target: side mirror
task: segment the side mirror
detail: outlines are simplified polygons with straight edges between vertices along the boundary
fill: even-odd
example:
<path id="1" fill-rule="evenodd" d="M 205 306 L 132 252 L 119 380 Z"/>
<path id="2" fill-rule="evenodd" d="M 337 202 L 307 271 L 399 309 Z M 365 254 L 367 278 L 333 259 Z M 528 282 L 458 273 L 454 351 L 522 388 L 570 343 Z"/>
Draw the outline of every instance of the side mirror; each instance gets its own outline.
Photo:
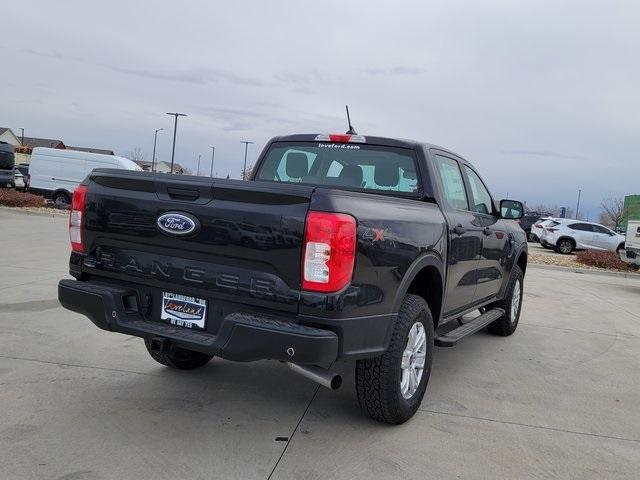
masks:
<path id="1" fill-rule="evenodd" d="M 512 220 L 516 220 L 522 218 L 524 214 L 524 208 L 523 204 L 519 201 L 513 200 L 500 200 L 500 206 L 501 218 L 506 219 Z"/>

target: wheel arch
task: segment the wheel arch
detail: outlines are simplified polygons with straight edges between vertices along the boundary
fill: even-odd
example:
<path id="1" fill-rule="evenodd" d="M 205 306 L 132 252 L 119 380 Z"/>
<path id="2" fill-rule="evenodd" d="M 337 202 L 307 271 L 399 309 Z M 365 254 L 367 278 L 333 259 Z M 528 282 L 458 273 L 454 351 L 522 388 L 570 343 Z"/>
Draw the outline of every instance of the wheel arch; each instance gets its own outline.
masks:
<path id="1" fill-rule="evenodd" d="M 431 311 L 434 323 L 434 330 L 437 326 L 441 318 L 444 295 L 444 266 L 442 260 L 434 254 L 426 254 L 417 259 L 408 269 L 396 294 L 393 306 L 393 312 L 398 311 L 406 294 L 414 294 L 422 297 L 427 303 Z"/>
<path id="2" fill-rule="evenodd" d="M 73 196 L 73 192 L 71 192 L 68 190 L 64 188 L 58 188 L 51 193 L 51 198 L 54 199 L 59 194 L 63 193 L 67 195 L 70 201 L 72 201 L 71 200 Z"/>
<path id="3" fill-rule="evenodd" d="M 567 240 L 571 242 L 574 246 L 574 250 L 577 246 L 577 243 L 575 239 L 567 235 L 563 235 L 556 240 L 556 246 L 563 240 Z"/>
<path id="4" fill-rule="evenodd" d="M 519 254 L 516 261 L 516 265 L 520 268 L 524 276 L 526 272 L 527 265 L 528 255 L 527 251 L 523 250 Z"/>

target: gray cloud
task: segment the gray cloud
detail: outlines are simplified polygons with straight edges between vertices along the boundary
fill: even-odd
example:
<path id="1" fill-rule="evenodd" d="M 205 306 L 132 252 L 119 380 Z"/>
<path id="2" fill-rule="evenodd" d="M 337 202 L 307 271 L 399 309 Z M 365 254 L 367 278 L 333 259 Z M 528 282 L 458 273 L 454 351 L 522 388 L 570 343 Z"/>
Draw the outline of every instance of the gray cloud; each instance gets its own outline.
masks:
<path id="1" fill-rule="evenodd" d="M 589 160 L 591 158 L 583 155 L 573 154 L 568 154 L 559 152 L 544 150 L 515 149 L 513 150 L 502 152 L 507 155 L 521 155 L 526 156 L 541 157 L 563 159 L 585 160 Z"/>
<path id="2" fill-rule="evenodd" d="M 376 76 L 413 76 L 425 74 L 426 70 L 422 68 L 410 66 L 396 66 L 394 67 L 385 67 L 369 68 L 365 69 L 366 73 Z"/>

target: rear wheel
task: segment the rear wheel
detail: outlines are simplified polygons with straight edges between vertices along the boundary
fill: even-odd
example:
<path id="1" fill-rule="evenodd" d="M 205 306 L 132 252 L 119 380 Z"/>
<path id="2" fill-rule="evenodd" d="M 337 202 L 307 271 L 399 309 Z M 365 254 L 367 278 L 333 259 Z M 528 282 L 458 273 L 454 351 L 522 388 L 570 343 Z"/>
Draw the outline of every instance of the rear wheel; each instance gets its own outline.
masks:
<path id="1" fill-rule="evenodd" d="M 162 352 L 151 348 L 151 341 L 148 339 L 144 339 L 145 345 L 151 357 L 159 363 L 169 367 L 184 370 L 189 370 L 201 367 L 207 364 L 214 356 L 182 348 L 174 348 L 167 352 Z"/>
<path id="2" fill-rule="evenodd" d="M 389 347 L 383 355 L 368 359 L 356 361 L 356 389 L 358 401 L 362 411 L 377 421 L 393 424 L 400 424 L 410 419 L 419 407 L 425 392 L 431 369 L 434 340 L 433 320 L 428 306 L 423 298 L 415 295 L 406 295 L 394 327 Z"/>
<path id="3" fill-rule="evenodd" d="M 558 253 L 565 254 L 569 254 L 575 249 L 575 245 L 573 241 L 569 239 L 564 238 L 564 239 L 559 240 L 556 245 L 556 250 Z"/>
<path id="4" fill-rule="evenodd" d="M 68 193 L 64 192 L 57 192 L 53 195 L 52 199 L 55 204 L 62 207 L 69 206 L 71 203 L 71 199 Z"/>
<path id="5" fill-rule="evenodd" d="M 500 318 L 487 326 L 490 333 L 501 336 L 508 336 L 514 333 L 518 325 L 521 309 L 523 297 L 523 273 L 519 266 L 515 265 L 512 270 L 505 297 L 502 301 L 496 302 L 487 307 L 488 309 L 495 308 L 502 308 L 506 313 Z"/>

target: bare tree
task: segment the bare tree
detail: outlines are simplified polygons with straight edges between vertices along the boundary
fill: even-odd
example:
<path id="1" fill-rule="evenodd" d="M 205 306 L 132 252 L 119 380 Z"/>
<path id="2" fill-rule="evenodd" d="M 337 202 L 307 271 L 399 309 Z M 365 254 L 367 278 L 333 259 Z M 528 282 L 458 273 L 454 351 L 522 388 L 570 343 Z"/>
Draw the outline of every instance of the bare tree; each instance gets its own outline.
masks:
<path id="1" fill-rule="evenodd" d="M 144 160 L 144 155 L 142 151 L 141 147 L 137 146 L 126 155 L 129 159 L 135 162 L 142 161 Z"/>
<path id="2" fill-rule="evenodd" d="M 620 198 L 609 197 L 601 202 L 602 211 L 600 215 L 600 222 L 608 226 L 613 227 L 619 226 L 622 223 L 624 211 L 624 201 Z"/>
<path id="3" fill-rule="evenodd" d="M 253 169 L 253 165 L 248 165 L 245 171 L 243 168 L 241 171 L 241 179 L 245 180 L 249 180 L 251 177 Z"/>

